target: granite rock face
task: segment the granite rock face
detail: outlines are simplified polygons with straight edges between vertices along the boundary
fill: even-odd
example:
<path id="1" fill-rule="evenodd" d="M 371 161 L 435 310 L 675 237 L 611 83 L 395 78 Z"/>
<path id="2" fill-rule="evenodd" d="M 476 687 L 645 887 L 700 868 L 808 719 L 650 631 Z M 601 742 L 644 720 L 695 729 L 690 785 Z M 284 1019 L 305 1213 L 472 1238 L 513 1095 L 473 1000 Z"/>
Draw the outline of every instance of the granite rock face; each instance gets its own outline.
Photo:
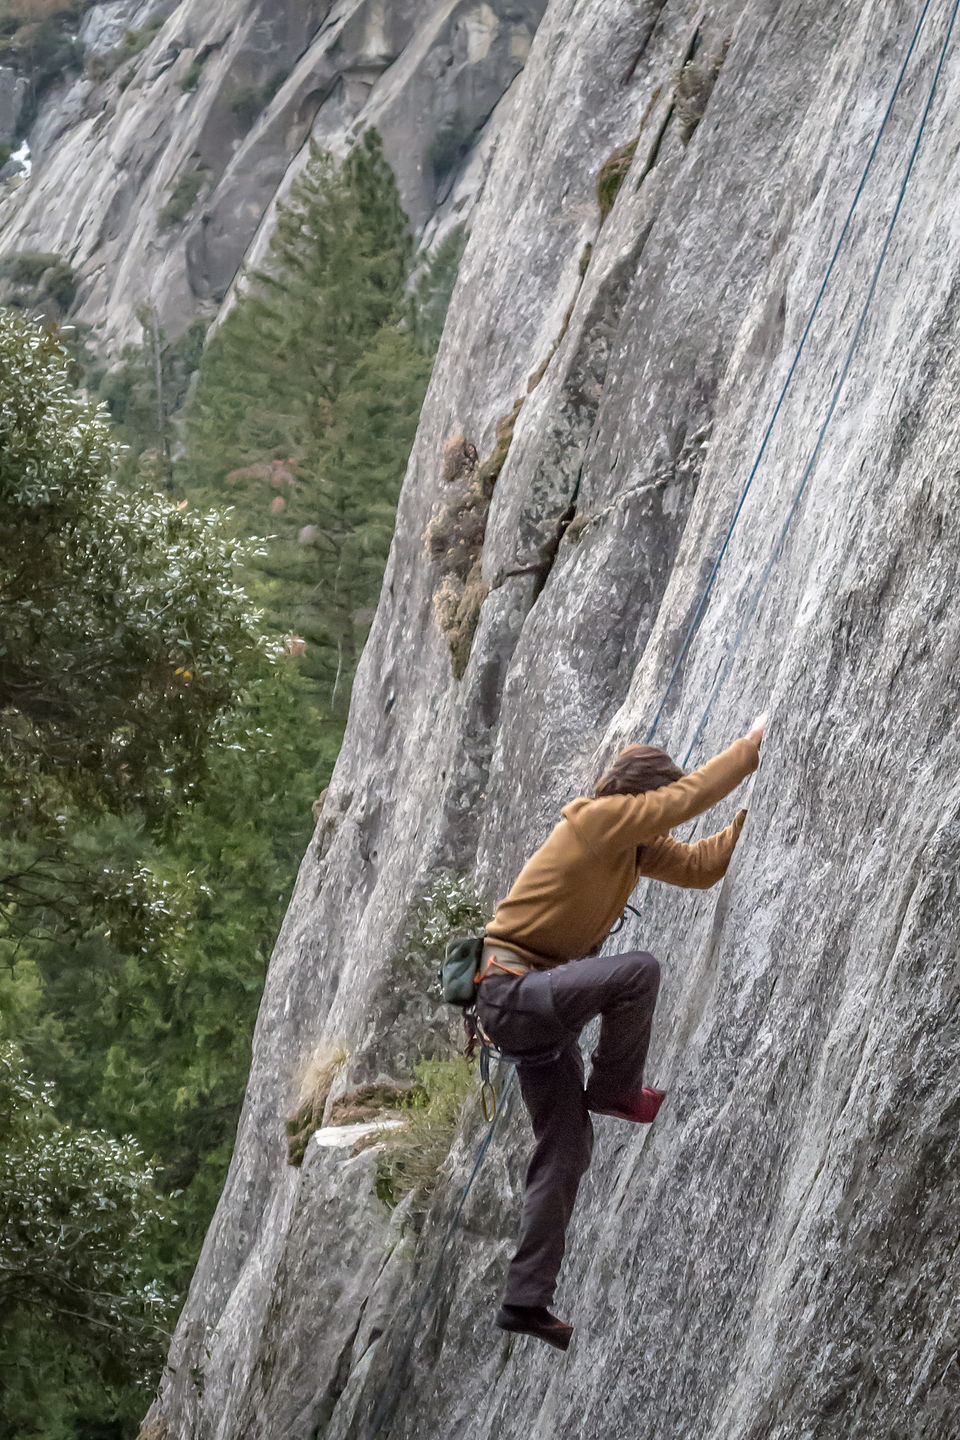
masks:
<path id="1" fill-rule="evenodd" d="M 271 964 L 233 1165 L 144 1435 L 158 1437 L 429 1440 L 460 1433 L 503 1440 L 801 1440 L 948 1440 L 960 1432 L 958 882 L 960 855 L 958 384 L 960 34 L 952 37 L 912 173 L 837 407 L 816 447 L 880 257 L 952 9 L 931 5 L 810 334 L 659 724 L 657 740 L 693 764 L 743 733 L 758 710 L 772 711 L 760 772 L 693 832 L 726 823 L 742 802 L 750 815 L 727 879 L 706 894 L 648 885 L 615 948 L 651 948 L 665 970 L 649 1073 L 670 1095 L 650 1130 L 597 1117 L 595 1160 L 581 1190 L 556 1308 L 578 1328 L 567 1356 L 496 1332 L 489 1322 L 515 1238 L 529 1133 L 514 1085 L 461 1216 L 455 1214 L 485 1126 L 469 1105 L 428 1212 L 386 1212 L 371 1193 L 374 1150 L 351 1158 L 313 1142 L 301 1172 L 286 1166 L 282 1121 L 305 1063 L 324 1044 L 352 1051 L 341 1082 L 397 1070 L 387 1031 L 391 958 L 421 888 L 440 867 L 467 872 L 492 904 L 557 816 L 625 740 L 645 737 L 737 508 L 895 84 L 921 6 L 728 0 L 699 11 L 673 0 L 551 0 L 522 74 L 497 112 L 490 162 L 408 472 L 378 614 L 358 673 L 346 741 Z M 523 397 L 486 526 L 479 624 L 459 683 L 432 608 L 438 582 L 421 537 L 443 500 L 442 448 L 459 433 L 489 457 L 498 420 Z M 594 180 L 611 151 L 637 139 L 625 178 L 601 227 Z"/>
<path id="2" fill-rule="evenodd" d="M 8 66 L 0 66 L 0 145 L 11 145 L 16 136 L 18 120 L 22 109 L 27 87 L 26 79 L 17 75 L 15 70 Z"/>
<path id="3" fill-rule="evenodd" d="M 93 342 L 108 357 L 142 338 L 138 311 L 150 305 L 167 335 L 176 336 L 196 317 L 215 317 L 244 259 L 261 255 L 273 225 L 273 206 L 307 159 L 310 138 L 340 154 L 368 124 L 380 126 L 404 205 L 418 234 L 432 221 L 431 236 L 468 219 L 477 189 L 476 164 L 486 169 L 484 131 L 525 61 L 546 0 L 199 0 L 109 0 L 88 10 L 79 34 L 85 70 L 47 96 L 31 132 L 32 178 L 0 195 L 0 255 L 21 250 L 58 253 L 83 276 L 72 317 L 93 327 Z"/>

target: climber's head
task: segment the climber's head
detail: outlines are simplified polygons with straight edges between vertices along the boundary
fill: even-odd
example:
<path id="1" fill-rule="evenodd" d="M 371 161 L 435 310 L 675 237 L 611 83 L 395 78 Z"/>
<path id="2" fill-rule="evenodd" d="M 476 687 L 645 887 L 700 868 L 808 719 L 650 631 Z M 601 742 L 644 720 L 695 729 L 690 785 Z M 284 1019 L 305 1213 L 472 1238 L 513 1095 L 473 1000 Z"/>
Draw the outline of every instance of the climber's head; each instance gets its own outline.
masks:
<path id="1" fill-rule="evenodd" d="M 657 789 L 683 777 L 683 772 L 662 749 L 647 745 L 632 745 L 620 752 L 611 768 L 606 771 L 597 782 L 594 793 L 596 797 L 618 794 L 637 794 Z"/>

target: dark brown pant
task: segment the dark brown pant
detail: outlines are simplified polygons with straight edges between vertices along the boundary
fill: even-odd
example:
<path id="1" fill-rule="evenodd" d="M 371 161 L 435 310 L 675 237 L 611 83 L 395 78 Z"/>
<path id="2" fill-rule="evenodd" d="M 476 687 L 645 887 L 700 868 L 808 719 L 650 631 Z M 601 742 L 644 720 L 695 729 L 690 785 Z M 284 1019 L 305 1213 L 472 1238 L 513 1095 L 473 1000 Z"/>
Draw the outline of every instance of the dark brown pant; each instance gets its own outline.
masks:
<path id="1" fill-rule="evenodd" d="M 512 1305 L 550 1306 L 565 1248 L 565 1235 L 581 1179 L 590 1163 L 594 1135 L 586 1098 L 602 1106 L 621 1102 L 640 1090 L 659 983 L 659 964 L 644 951 L 604 957 L 591 957 L 518 977 L 496 974 L 481 983 L 478 1010 L 482 1024 L 496 1044 L 516 1062 L 521 1091 L 532 1121 L 536 1144 L 527 1172 L 519 1246 L 511 1263 L 504 1302 Z M 586 1091 L 579 1039 L 580 1030 L 598 1014 L 602 1017 L 598 1043 L 591 1056 L 592 1068 Z"/>

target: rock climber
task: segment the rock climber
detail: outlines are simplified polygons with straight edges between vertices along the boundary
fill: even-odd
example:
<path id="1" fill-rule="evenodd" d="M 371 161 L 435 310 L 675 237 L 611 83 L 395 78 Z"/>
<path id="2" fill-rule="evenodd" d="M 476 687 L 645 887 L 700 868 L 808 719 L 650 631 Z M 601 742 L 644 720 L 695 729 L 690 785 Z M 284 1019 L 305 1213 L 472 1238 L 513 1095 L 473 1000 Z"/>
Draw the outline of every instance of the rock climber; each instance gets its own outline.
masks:
<path id="1" fill-rule="evenodd" d="M 741 809 L 728 827 L 691 845 L 671 838 L 670 830 L 720 802 L 758 766 L 766 715 L 742 738 L 693 773 L 685 774 L 662 749 L 647 745 L 627 746 L 597 782 L 593 795 L 572 800 L 544 844 L 529 859 L 485 930 L 477 1011 L 483 1030 L 514 1062 L 537 1142 L 526 1175 L 520 1237 L 496 1323 L 502 1330 L 531 1334 L 565 1351 L 574 1329 L 549 1312 L 565 1247 L 565 1232 L 594 1146 L 590 1112 L 639 1123 L 653 1122 L 665 1093 L 642 1083 L 659 981 L 659 962 L 642 950 L 606 956 L 597 955 L 640 877 L 684 887 L 709 888 L 724 876 L 747 814 Z M 582 1027 L 599 1014 L 602 1023 L 586 1087 L 579 1038 Z"/>

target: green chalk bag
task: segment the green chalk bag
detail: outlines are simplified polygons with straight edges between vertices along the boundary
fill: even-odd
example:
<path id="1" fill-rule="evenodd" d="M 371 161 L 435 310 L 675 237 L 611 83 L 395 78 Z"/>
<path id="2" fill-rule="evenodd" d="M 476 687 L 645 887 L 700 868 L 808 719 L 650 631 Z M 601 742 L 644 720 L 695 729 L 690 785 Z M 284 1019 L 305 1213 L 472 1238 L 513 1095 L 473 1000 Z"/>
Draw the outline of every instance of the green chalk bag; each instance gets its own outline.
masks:
<path id="1" fill-rule="evenodd" d="M 445 957 L 440 968 L 440 982 L 443 998 L 447 1003 L 466 1009 L 475 1003 L 479 987 L 477 976 L 481 966 L 484 935 L 451 940 L 446 946 Z"/>

